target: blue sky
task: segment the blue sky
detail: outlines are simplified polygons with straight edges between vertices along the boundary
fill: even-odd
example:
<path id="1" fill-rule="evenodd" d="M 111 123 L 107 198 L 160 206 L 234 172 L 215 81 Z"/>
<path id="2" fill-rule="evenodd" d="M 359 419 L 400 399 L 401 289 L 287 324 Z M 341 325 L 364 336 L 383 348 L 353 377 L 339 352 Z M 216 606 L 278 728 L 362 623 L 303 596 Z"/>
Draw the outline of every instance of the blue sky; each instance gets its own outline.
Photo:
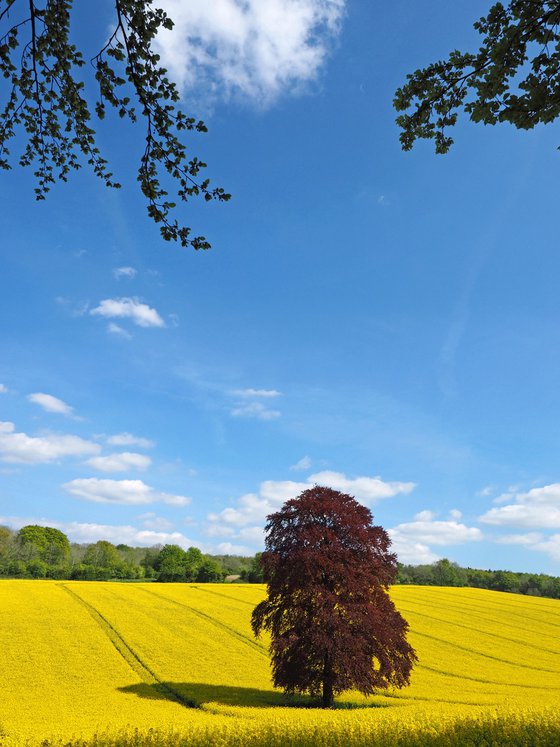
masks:
<path id="1" fill-rule="evenodd" d="M 209 252 L 197 253 L 164 243 L 147 217 L 135 184 L 135 165 L 142 148 L 142 131 L 111 119 L 99 127 L 99 142 L 124 189 L 111 192 L 84 170 L 36 204 L 31 174 L 17 169 L 0 176 L 2 236 L 0 395 L 0 522 L 16 527 L 34 521 L 60 527 L 75 541 L 195 544 L 210 552 L 252 553 L 261 548 L 265 515 L 315 481 L 350 493 L 371 507 L 376 520 L 389 530 L 402 562 L 429 562 L 445 556 L 464 565 L 560 573 L 560 366 L 559 257 L 557 236 L 558 130 L 550 126 L 526 133 L 461 123 L 450 155 L 436 157 L 429 144 L 421 143 L 410 153 L 400 152 L 391 95 L 409 71 L 477 40 L 471 24 L 486 9 L 485 3 L 399 0 L 390 6 L 360 1 L 294 0 L 195 2 L 163 1 L 177 27 L 159 43 L 162 57 L 181 86 L 184 109 L 204 118 L 211 132 L 189 139 L 192 152 L 209 161 L 208 175 L 234 195 L 228 205 L 189 205 L 184 220 L 214 244 Z M 76 36 L 93 53 L 111 21 L 109 2 L 94 17 L 80 16 Z"/>

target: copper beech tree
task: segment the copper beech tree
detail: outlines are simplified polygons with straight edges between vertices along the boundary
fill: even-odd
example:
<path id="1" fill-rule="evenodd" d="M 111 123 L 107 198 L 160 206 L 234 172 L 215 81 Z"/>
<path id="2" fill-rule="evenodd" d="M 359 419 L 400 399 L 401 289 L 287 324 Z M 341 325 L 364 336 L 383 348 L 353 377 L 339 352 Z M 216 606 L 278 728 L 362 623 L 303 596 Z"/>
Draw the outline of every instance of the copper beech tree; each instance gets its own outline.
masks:
<path id="1" fill-rule="evenodd" d="M 315 486 L 285 503 L 281 510 L 268 516 L 266 548 L 260 559 L 268 596 L 253 611 L 252 626 L 256 636 L 264 629 L 269 631 L 274 685 L 290 693 L 322 694 L 323 707 L 333 707 L 335 694 L 352 688 L 370 696 L 376 689 L 407 686 L 416 655 L 406 638 L 408 624 L 396 609 L 388 594 L 388 587 L 397 574 L 396 555 L 389 551 L 390 539 L 385 530 L 372 524 L 372 513 L 351 496 L 326 487 Z"/>

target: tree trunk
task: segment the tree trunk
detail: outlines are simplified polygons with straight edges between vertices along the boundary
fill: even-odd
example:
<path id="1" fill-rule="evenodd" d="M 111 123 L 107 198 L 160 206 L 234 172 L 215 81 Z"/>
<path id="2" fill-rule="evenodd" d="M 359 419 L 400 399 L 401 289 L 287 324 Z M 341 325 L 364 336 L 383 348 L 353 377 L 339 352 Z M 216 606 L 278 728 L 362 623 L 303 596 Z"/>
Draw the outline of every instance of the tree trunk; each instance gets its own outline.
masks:
<path id="1" fill-rule="evenodd" d="M 322 702 L 323 708 L 333 708 L 334 704 L 333 681 L 333 676 L 332 663 L 329 654 L 325 653 L 324 658 L 322 693 Z"/>

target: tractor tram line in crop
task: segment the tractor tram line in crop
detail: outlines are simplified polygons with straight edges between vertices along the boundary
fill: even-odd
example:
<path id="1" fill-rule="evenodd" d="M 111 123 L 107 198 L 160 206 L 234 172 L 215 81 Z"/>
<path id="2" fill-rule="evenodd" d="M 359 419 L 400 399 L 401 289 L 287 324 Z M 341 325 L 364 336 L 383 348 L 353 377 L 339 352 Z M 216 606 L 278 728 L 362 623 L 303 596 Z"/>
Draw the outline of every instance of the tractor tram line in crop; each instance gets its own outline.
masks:
<path id="1" fill-rule="evenodd" d="M 434 673 L 440 676 L 448 677 L 484 685 L 489 685 L 506 688 L 518 688 L 542 691 L 546 689 L 548 691 L 560 691 L 560 686 L 549 686 L 543 687 L 542 685 L 522 683 L 507 682 L 491 679 L 487 679 L 462 673 L 460 674 L 446 670 L 437 668 L 421 663 L 417 664 L 418 669 Z M 410 697 L 409 695 L 400 697 L 406 698 Z"/>
<path id="2" fill-rule="evenodd" d="M 526 610 L 520 611 L 519 605 L 514 602 L 519 600 L 519 595 L 510 594 L 502 592 L 461 587 L 460 591 L 464 592 L 461 602 L 468 602 L 469 609 L 488 615 L 497 615 L 517 618 L 523 622 L 517 627 L 522 630 L 527 630 L 527 624 L 534 624 L 537 632 L 542 632 L 542 625 L 560 629 L 560 600 L 545 599 L 537 597 L 524 597 L 543 604 L 530 611 Z M 417 603 L 423 604 L 425 597 L 436 599 L 443 611 L 447 608 L 464 612 L 464 608 L 459 605 L 457 596 L 449 593 L 453 587 L 416 587 L 423 594 L 418 594 Z M 491 596 L 487 601 L 473 595 L 473 591 L 484 592 Z M 513 601 L 506 603 L 497 600 L 494 595 L 511 597 Z M 398 591 L 407 587 L 395 587 Z M 535 618 L 530 612 L 538 613 Z"/>
<path id="3" fill-rule="evenodd" d="M 459 625 L 464 618 L 464 607 L 448 604 L 444 606 L 425 601 L 406 599 L 406 613 L 426 615 L 428 610 L 433 612 L 435 620 L 451 625 Z M 525 646 L 529 645 L 526 639 L 528 632 L 538 635 L 543 631 L 543 622 L 527 625 L 524 618 L 524 624 L 502 618 L 500 622 L 500 629 L 506 629 L 521 637 L 508 639 L 517 644 Z M 496 635 L 493 631 L 496 617 L 487 611 L 483 613 L 477 609 L 476 624 L 476 630 L 482 634 Z M 556 649 L 551 646 L 555 639 L 547 637 L 547 645 L 539 644 L 537 649 L 554 654 L 560 654 L 560 640 Z M 399 609 L 405 610 L 402 604 L 399 604 Z M 556 636 L 556 632 L 552 632 L 551 636 Z"/>
<path id="4" fill-rule="evenodd" d="M 83 606 L 97 623 L 119 653 L 133 670 L 138 674 L 145 683 L 152 686 L 168 699 L 176 702 L 183 706 L 190 708 L 198 707 L 195 702 L 185 699 L 182 694 L 174 690 L 161 680 L 157 675 L 140 657 L 130 646 L 123 637 L 107 619 L 92 605 L 63 583 L 56 584 L 70 595 L 75 601 Z"/>
<path id="5" fill-rule="evenodd" d="M 542 667 L 538 667 L 518 661 L 514 661 L 497 656 L 449 641 L 443 638 L 424 632 L 415 631 L 415 635 L 430 639 L 472 655 L 483 657 L 500 663 L 509 665 L 513 667 L 518 667 L 538 672 L 544 672 L 558 675 L 558 669 L 551 669 Z"/>
<path id="6" fill-rule="evenodd" d="M 195 589 L 203 594 L 208 595 L 212 595 L 220 597 L 229 601 L 239 602 L 239 603 L 250 606 L 252 610 L 254 607 L 257 601 L 242 599 L 232 594 L 227 594 L 204 588 L 200 586 L 194 585 L 191 588 Z"/>
<path id="7" fill-rule="evenodd" d="M 551 649 L 544 646 L 534 644 L 521 639 L 512 638 L 496 633 L 481 629 L 480 627 L 466 625 L 456 621 L 445 619 L 446 624 L 455 628 L 459 628 L 473 632 L 483 636 L 487 636 L 509 643 L 513 643 L 523 648 L 530 648 L 536 651 L 556 655 L 560 654 L 557 650 Z M 416 615 L 433 621 L 441 624 L 442 618 L 419 611 L 413 607 L 409 608 L 399 604 L 400 611 L 412 616 Z"/>
<path id="8" fill-rule="evenodd" d="M 178 601 L 164 595 L 158 593 L 146 588 L 137 586 L 136 590 L 152 595 L 167 603 L 181 607 L 190 613 L 206 621 L 240 641 L 245 645 L 249 646 L 268 659 L 268 654 L 265 647 L 253 640 L 237 631 L 213 617 L 183 602 Z"/>
<path id="9" fill-rule="evenodd" d="M 337 697 L 335 710 L 317 708 L 318 702 L 309 696 L 287 699 L 273 687 L 265 637 L 262 644 L 251 637 L 251 610 L 266 593 L 263 585 L 124 584 L 95 581 L 4 580 L 0 582 L 0 747 L 246 747 L 368 747 L 454 747 L 458 745 L 505 747 L 559 747 L 560 723 L 557 704 L 560 692 L 560 658 L 555 650 L 560 604 L 509 594 L 503 604 L 499 592 L 431 587 L 397 586 L 390 589 L 392 600 L 408 617 L 411 639 L 419 658 L 406 691 L 378 691 L 369 698 L 351 690 Z"/>

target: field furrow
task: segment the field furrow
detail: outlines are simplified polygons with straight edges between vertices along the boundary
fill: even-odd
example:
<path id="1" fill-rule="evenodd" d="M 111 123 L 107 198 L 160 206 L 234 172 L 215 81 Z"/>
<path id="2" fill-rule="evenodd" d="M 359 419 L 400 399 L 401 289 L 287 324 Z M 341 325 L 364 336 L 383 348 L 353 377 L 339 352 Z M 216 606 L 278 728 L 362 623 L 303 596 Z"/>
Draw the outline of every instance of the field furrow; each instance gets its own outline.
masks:
<path id="1" fill-rule="evenodd" d="M 0 745 L 11 747 L 59 738 L 65 744 L 80 736 L 88 740 L 95 732 L 115 735 L 90 747 L 135 747 L 149 739 L 153 747 L 203 747 L 207 745 L 275 747 L 324 744 L 329 746 L 404 745 L 413 733 L 418 735 L 417 745 L 430 745 L 431 735 L 451 735 L 447 744 L 476 743 L 474 735 L 483 733 L 497 745 L 511 723 L 522 741 L 525 728 L 535 744 L 560 745 L 557 704 L 560 693 L 560 661 L 557 630 L 560 619 L 560 603 L 478 590 L 407 586 L 390 589 L 393 599 L 410 624 L 410 640 L 419 657 L 409 688 L 381 691 L 368 698 L 352 691 L 340 695 L 336 712 L 312 708 L 309 698 L 287 699 L 272 687 L 266 637 L 255 641 L 250 624 L 252 608 L 265 596 L 263 585 L 126 584 L 98 582 L 0 581 Z M 148 728 L 159 730 L 148 737 Z"/>

